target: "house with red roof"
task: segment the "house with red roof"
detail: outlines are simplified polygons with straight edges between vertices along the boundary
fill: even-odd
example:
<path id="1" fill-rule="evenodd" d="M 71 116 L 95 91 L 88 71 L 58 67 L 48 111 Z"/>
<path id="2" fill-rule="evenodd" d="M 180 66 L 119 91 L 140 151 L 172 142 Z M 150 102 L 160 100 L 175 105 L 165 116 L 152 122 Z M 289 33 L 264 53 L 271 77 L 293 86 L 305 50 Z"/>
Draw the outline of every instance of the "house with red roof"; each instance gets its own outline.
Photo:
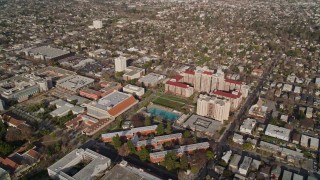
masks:
<path id="1" fill-rule="evenodd" d="M 13 117 L 7 114 L 5 114 L 2 116 L 2 120 L 4 124 L 5 123 L 9 126 L 17 128 L 19 125 L 26 124 L 26 121 L 19 119 Z"/>

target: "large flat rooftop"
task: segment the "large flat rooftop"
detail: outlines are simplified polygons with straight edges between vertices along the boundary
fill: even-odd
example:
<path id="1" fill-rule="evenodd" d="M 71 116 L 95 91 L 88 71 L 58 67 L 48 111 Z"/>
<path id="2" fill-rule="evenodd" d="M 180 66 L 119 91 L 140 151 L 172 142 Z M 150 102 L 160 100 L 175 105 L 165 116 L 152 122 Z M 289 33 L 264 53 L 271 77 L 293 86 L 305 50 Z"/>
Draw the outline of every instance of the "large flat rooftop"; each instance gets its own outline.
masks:
<path id="1" fill-rule="evenodd" d="M 199 131 L 204 133 L 210 136 L 213 136 L 216 132 L 220 130 L 222 126 L 221 122 L 216 120 L 194 114 L 190 117 L 183 123 L 183 127 L 189 127 L 193 130 Z"/>
<path id="2" fill-rule="evenodd" d="M 33 54 L 36 55 L 42 55 L 50 58 L 54 58 L 66 55 L 70 53 L 69 51 L 62 50 L 60 49 L 47 46 L 43 46 L 39 47 L 33 48 L 29 50 L 28 51 L 28 52 Z"/>
<path id="3" fill-rule="evenodd" d="M 140 171 L 140 169 L 130 166 L 122 166 L 118 164 L 119 165 L 114 166 L 107 174 L 100 179 L 103 180 L 160 180 L 160 179 L 150 174 L 143 171 Z"/>
<path id="4" fill-rule="evenodd" d="M 73 75 L 75 76 L 70 76 L 62 79 L 58 81 L 58 84 L 59 86 L 71 91 L 76 91 L 83 87 L 84 87 L 92 83 L 94 83 L 94 79 L 78 75 Z"/>
<path id="5" fill-rule="evenodd" d="M 116 105 L 130 97 L 130 96 L 131 95 L 127 94 L 117 91 L 113 91 L 115 92 L 111 93 L 108 95 L 102 98 L 98 101 L 98 104 L 102 105 L 106 107 L 112 107 Z"/>
<path id="6" fill-rule="evenodd" d="M 151 84 L 153 83 L 157 83 L 161 80 L 165 78 L 163 75 L 153 73 L 149 73 L 149 74 L 139 79 L 139 82 L 148 83 L 148 84 L 151 83 Z"/>
<path id="7" fill-rule="evenodd" d="M 49 167 L 48 168 L 49 175 L 54 176 L 59 176 L 60 179 L 76 180 L 85 179 L 91 179 L 98 175 L 109 167 L 110 167 L 111 161 L 110 159 L 104 156 L 89 149 L 83 150 L 85 149 L 76 149 L 71 152 L 65 156 Z M 90 162 L 83 164 L 83 162 L 85 159 Z M 80 164 L 82 164 L 82 168 L 78 169 Z M 75 172 L 71 173 L 72 170 L 77 170 Z M 73 167 L 78 167 L 75 169 L 73 169 Z"/>

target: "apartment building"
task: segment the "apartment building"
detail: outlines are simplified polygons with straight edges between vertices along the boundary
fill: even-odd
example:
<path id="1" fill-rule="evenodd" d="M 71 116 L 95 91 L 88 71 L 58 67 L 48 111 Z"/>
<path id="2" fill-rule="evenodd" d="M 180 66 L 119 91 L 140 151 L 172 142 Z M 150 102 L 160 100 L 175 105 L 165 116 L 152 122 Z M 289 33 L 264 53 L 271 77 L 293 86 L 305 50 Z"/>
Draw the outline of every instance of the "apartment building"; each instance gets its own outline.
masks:
<path id="1" fill-rule="evenodd" d="M 224 98 L 229 100 L 231 104 L 231 110 L 235 110 L 238 109 L 242 101 L 243 97 L 241 92 L 237 91 L 234 91 L 230 92 L 215 90 L 217 91 L 213 91 L 212 94 L 218 97 Z"/>
<path id="2" fill-rule="evenodd" d="M 188 97 L 192 96 L 194 92 L 194 88 L 188 85 L 181 82 L 179 82 L 182 78 L 183 80 L 183 76 L 176 76 L 176 77 L 169 80 L 165 83 L 165 92 L 169 92 L 179 96 Z"/>
<path id="3" fill-rule="evenodd" d="M 212 97 L 205 95 L 200 95 L 197 102 L 197 114 L 203 116 L 210 117 L 214 119 L 222 122 L 226 120 L 228 120 L 230 111 L 231 104 L 229 100 L 216 97 Z"/>

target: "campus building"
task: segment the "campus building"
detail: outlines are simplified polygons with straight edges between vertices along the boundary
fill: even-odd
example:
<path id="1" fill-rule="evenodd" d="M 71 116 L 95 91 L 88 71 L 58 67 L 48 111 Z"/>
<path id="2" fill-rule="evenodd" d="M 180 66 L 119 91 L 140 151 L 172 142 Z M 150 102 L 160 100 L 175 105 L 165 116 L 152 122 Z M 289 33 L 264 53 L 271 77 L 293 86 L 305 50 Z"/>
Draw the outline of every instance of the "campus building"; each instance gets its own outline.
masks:
<path id="1" fill-rule="evenodd" d="M 180 146 L 180 148 L 172 150 L 163 151 L 152 153 L 150 153 L 150 161 L 154 163 L 158 163 L 164 161 L 165 157 L 168 152 L 173 152 L 179 157 L 180 157 L 185 153 L 191 153 L 196 150 L 205 150 L 209 148 L 210 146 L 211 145 L 207 142 L 201 142 L 203 143 L 189 144 L 191 145 Z"/>
<path id="2" fill-rule="evenodd" d="M 28 99 L 32 96 L 40 92 L 48 91 L 52 86 L 52 82 L 48 79 L 37 76 L 33 74 L 23 74 L 25 75 L 16 76 L 0 81 L 0 93 L 2 97 L 6 100 L 12 100 L 16 101 L 21 102 Z"/>
<path id="3" fill-rule="evenodd" d="M 119 136 L 123 138 L 131 139 L 137 134 L 142 135 L 146 135 L 154 133 L 156 133 L 157 125 L 153 125 L 151 126 L 147 126 L 143 127 L 133 128 L 129 130 L 122 131 L 110 133 L 104 134 L 101 135 L 103 143 L 104 142 L 112 142 L 112 138 L 118 135 Z"/>
<path id="4" fill-rule="evenodd" d="M 140 97 L 141 96 L 143 96 L 145 92 L 145 89 L 141 87 L 136 86 L 129 84 L 123 87 L 123 92 L 133 94 L 135 94 Z"/>
<path id="5" fill-rule="evenodd" d="M 160 136 L 157 136 L 151 139 L 138 141 L 134 142 L 136 148 L 139 150 L 143 147 L 148 147 L 157 148 L 163 144 L 167 142 L 176 142 L 182 139 L 182 134 L 180 133 L 175 133 L 177 134 L 172 134 Z"/>
<path id="6" fill-rule="evenodd" d="M 55 48 L 48 46 L 43 46 L 39 47 L 27 49 L 24 52 L 26 56 L 31 57 L 35 59 L 44 60 L 59 60 L 67 57 L 71 55 L 72 54 L 68 51 L 63 50 Z"/>
<path id="7" fill-rule="evenodd" d="M 101 98 L 102 94 L 102 92 L 87 88 L 83 88 L 85 89 L 80 90 L 79 95 L 80 93 L 80 96 L 88 98 L 94 100 L 99 100 L 97 99 Z"/>
<path id="8" fill-rule="evenodd" d="M 145 69 L 140 68 L 132 66 L 130 66 L 125 69 L 125 73 L 123 74 L 123 78 L 125 81 L 130 80 L 137 79 L 141 77 L 145 74 Z"/>
<path id="9" fill-rule="evenodd" d="M 154 73 L 150 73 L 140 78 L 138 81 L 140 83 L 147 87 L 154 87 L 160 83 L 160 81 L 162 81 L 165 77 L 166 76 Z"/>
<path id="10" fill-rule="evenodd" d="M 121 89 L 122 87 L 120 83 L 116 82 L 100 82 L 99 85 L 103 88 L 99 91 L 102 92 L 101 97 L 103 97 L 115 91 L 115 90 L 117 91 Z"/>
<path id="11" fill-rule="evenodd" d="M 113 92 L 103 97 L 97 101 L 93 101 L 93 102 L 87 105 L 87 115 L 91 116 L 98 119 L 114 119 L 118 116 L 132 107 L 139 102 L 133 97 L 133 95 L 117 91 L 113 91 Z"/>
<path id="12" fill-rule="evenodd" d="M 71 180 L 90 179 L 94 179 L 104 175 L 105 171 L 111 166 L 111 160 L 108 158 L 100 154 L 89 149 L 75 149 L 65 156 L 49 167 L 47 169 L 50 178 L 55 179 Z M 78 172 L 72 172 L 76 170 Z"/>
<path id="13" fill-rule="evenodd" d="M 94 79 L 78 75 L 72 75 L 58 80 L 56 86 L 63 89 L 67 90 L 71 92 L 79 92 L 80 90 L 81 89 L 90 86 L 94 84 Z"/>
<path id="14" fill-rule="evenodd" d="M 222 122 L 226 120 L 228 120 L 230 111 L 231 104 L 229 100 L 216 97 L 212 97 L 205 95 L 200 94 L 197 103 L 197 114 L 201 116 L 203 116 L 210 117 L 214 119 Z"/>

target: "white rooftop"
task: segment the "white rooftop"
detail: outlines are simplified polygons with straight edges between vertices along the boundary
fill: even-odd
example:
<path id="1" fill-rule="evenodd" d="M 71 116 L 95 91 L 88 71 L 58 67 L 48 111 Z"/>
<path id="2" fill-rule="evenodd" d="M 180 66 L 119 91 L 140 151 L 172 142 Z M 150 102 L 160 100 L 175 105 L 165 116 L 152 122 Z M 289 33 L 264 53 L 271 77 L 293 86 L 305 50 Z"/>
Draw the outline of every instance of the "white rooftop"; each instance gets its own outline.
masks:
<path id="1" fill-rule="evenodd" d="M 48 168 L 49 175 L 52 175 L 59 176 L 59 179 L 76 180 L 85 179 L 89 179 L 93 178 L 98 175 L 109 167 L 110 167 L 111 161 L 110 159 L 89 149 L 83 150 L 85 149 L 75 149 L 65 156 L 49 167 Z M 73 176 L 69 175 L 68 171 L 73 167 L 78 165 L 79 164 L 85 160 L 86 161 L 91 161 L 87 164 L 75 174 Z"/>
<path id="2" fill-rule="evenodd" d="M 139 82 L 148 83 L 146 84 L 153 83 L 157 83 L 161 80 L 165 78 L 165 76 L 163 75 L 153 73 L 149 73 L 149 74 L 139 79 Z"/>
<path id="3" fill-rule="evenodd" d="M 28 52 L 36 55 L 41 55 L 46 56 L 52 58 L 54 58 L 68 54 L 69 54 L 69 51 L 67 51 L 51 47 L 47 46 L 42 46 L 40 47 L 39 47 L 28 50 Z"/>
<path id="4" fill-rule="evenodd" d="M 100 105 L 107 107 L 113 107 L 130 97 L 131 95 L 121 92 L 117 91 L 115 91 L 111 93 L 106 96 L 101 98 L 102 99 L 99 99 L 97 103 Z"/>
<path id="5" fill-rule="evenodd" d="M 76 91 L 81 88 L 84 87 L 89 84 L 94 82 L 94 79 L 78 75 L 73 75 L 75 76 L 70 76 L 62 79 L 58 81 L 59 86 L 60 86 L 67 89 L 71 91 Z"/>

